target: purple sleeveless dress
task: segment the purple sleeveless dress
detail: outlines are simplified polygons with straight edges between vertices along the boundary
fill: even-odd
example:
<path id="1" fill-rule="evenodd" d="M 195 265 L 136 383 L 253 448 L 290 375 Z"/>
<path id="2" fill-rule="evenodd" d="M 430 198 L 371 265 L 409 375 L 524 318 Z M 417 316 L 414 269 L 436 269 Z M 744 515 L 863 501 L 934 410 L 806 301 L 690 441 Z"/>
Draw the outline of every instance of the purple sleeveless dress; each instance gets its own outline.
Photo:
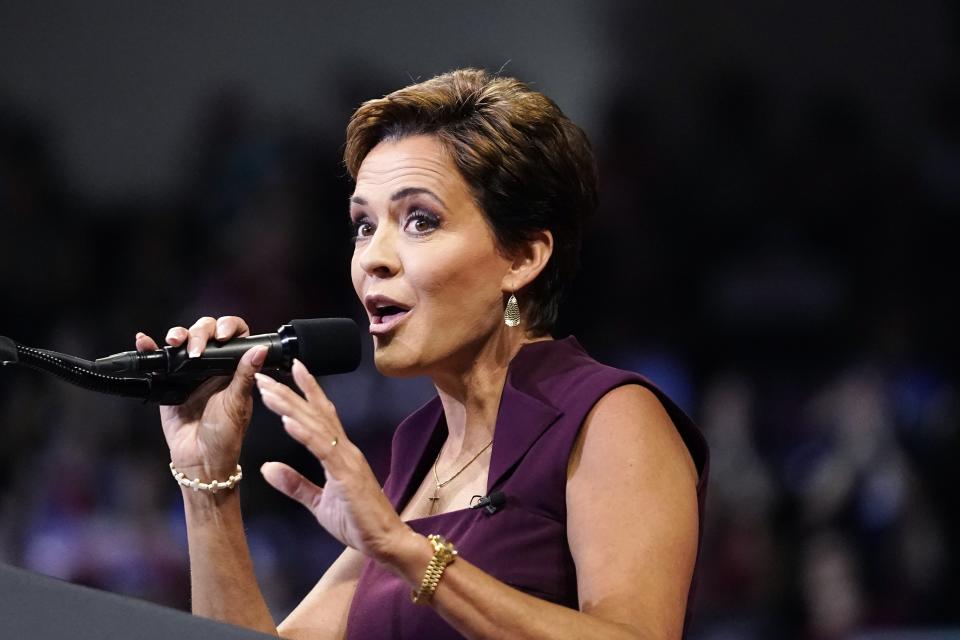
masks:
<path id="1" fill-rule="evenodd" d="M 641 384 L 654 392 L 663 404 L 690 451 L 699 472 L 698 492 L 701 529 L 708 468 L 708 452 L 705 440 L 689 418 L 659 390 L 639 374 L 607 367 L 590 358 L 573 337 L 560 340 L 539 342 L 524 346 L 510 363 L 498 413 L 486 492 L 501 491 L 505 496 L 504 506 L 491 516 L 482 509 L 464 509 L 411 520 L 407 523 L 420 534 L 440 533 L 455 544 L 461 557 L 512 587 L 535 596 L 571 608 L 578 608 L 576 570 L 567 542 L 565 490 L 568 459 L 584 419 L 596 402 L 609 391 L 624 384 Z M 362 571 L 350 609 L 346 633 L 348 639 L 420 639 L 439 640 L 463 638 L 429 606 L 415 605 L 410 601 L 410 586 L 369 559 Z M 393 437 L 390 472 L 383 490 L 398 512 L 406 505 L 432 465 L 446 437 L 446 426 L 440 398 L 435 398 L 400 423 Z"/>

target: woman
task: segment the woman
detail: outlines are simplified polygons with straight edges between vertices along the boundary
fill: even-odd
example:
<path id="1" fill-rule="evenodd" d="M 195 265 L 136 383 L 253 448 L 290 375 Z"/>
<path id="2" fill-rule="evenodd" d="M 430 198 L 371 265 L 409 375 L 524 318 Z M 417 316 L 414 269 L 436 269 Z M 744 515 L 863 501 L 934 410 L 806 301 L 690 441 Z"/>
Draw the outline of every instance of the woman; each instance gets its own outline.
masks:
<path id="1" fill-rule="evenodd" d="M 515 80 L 461 69 L 362 104 L 349 123 L 345 159 L 356 186 L 350 204 L 356 244 L 352 262 L 353 285 L 369 315 L 377 368 L 388 376 L 430 376 L 438 396 L 403 422 L 395 433 L 389 478 L 382 490 L 360 451 L 352 443 L 320 386 L 300 362 L 292 373 L 302 395 L 258 373 L 266 352 L 251 348 L 227 387 L 202 387 L 183 407 L 162 407 L 161 414 L 173 468 L 220 491 L 184 489 L 195 613 L 289 638 L 680 638 L 698 549 L 707 449 L 693 425 L 668 399 L 639 376 L 595 363 L 572 338 L 554 341 L 550 336 L 563 288 L 576 267 L 582 222 L 596 203 L 595 167 L 587 139 L 549 99 Z M 236 488 L 221 482 L 235 473 L 244 431 L 250 418 L 254 384 L 266 406 L 281 417 L 286 432 L 320 460 L 328 478 L 322 489 L 283 463 L 267 462 L 260 471 L 274 488 L 307 506 L 321 525 L 348 547 L 291 615 L 276 628 L 256 584 L 244 535 Z M 198 356 L 210 339 L 224 340 L 249 333 L 243 319 L 222 316 L 171 329 L 165 341 Z M 503 499 L 498 510 L 470 509 L 471 500 L 495 492 Z M 153 339 L 138 333 L 137 349 L 156 349 Z"/>

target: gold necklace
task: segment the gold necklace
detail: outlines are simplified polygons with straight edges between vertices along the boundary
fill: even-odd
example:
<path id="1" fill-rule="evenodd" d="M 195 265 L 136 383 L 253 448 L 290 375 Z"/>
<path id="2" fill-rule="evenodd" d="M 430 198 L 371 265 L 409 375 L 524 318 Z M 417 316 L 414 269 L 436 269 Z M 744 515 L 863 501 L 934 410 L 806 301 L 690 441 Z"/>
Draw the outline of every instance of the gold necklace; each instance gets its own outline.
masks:
<path id="1" fill-rule="evenodd" d="M 488 448 L 492 445 L 493 439 L 492 439 L 483 447 L 462 467 L 452 476 L 446 480 L 441 482 L 438 475 L 437 466 L 439 459 L 442 454 L 443 448 L 438 455 L 433 466 L 433 470 L 435 481 L 435 489 L 433 497 L 426 498 L 431 501 L 430 511 L 430 515 L 433 515 L 440 497 L 439 496 L 440 489 L 447 485 L 457 477 L 471 464 Z"/>

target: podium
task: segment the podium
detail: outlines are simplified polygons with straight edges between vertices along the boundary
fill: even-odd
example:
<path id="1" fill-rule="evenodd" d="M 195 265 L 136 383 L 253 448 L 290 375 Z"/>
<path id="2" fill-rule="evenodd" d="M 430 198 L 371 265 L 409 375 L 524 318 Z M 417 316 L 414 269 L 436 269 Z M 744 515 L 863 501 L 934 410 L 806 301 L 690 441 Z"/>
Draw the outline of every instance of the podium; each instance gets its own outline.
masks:
<path id="1" fill-rule="evenodd" d="M 118 595 L 72 584 L 5 565 L 0 564 L 0 638 L 8 640 L 110 640 L 114 639 L 159 640 L 263 640 L 275 637 L 194 616 L 181 611 Z"/>

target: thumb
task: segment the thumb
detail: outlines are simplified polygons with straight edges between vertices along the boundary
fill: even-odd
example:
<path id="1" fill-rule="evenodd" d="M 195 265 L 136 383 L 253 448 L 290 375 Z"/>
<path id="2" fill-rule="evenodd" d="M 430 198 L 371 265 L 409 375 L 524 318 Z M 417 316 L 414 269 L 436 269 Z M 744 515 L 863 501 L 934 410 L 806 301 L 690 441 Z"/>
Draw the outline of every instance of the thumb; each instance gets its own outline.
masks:
<path id="1" fill-rule="evenodd" d="M 243 354 L 231 381 L 226 390 L 226 396 L 237 406 L 243 406 L 251 392 L 255 381 L 254 376 L 261 368 L 266 358 L 268 348 L 261 345 L 253 347 Z"/>
<path id="2" fill-rule="evenodd" d="M 319 503 L 323 493 L 323 489 L 309 480 L 286 464 L 278 462 L 268 462 L 261 466 L 261 473 L 266 481 L 275 489 L 300 503 L 313 513 Z"/>

